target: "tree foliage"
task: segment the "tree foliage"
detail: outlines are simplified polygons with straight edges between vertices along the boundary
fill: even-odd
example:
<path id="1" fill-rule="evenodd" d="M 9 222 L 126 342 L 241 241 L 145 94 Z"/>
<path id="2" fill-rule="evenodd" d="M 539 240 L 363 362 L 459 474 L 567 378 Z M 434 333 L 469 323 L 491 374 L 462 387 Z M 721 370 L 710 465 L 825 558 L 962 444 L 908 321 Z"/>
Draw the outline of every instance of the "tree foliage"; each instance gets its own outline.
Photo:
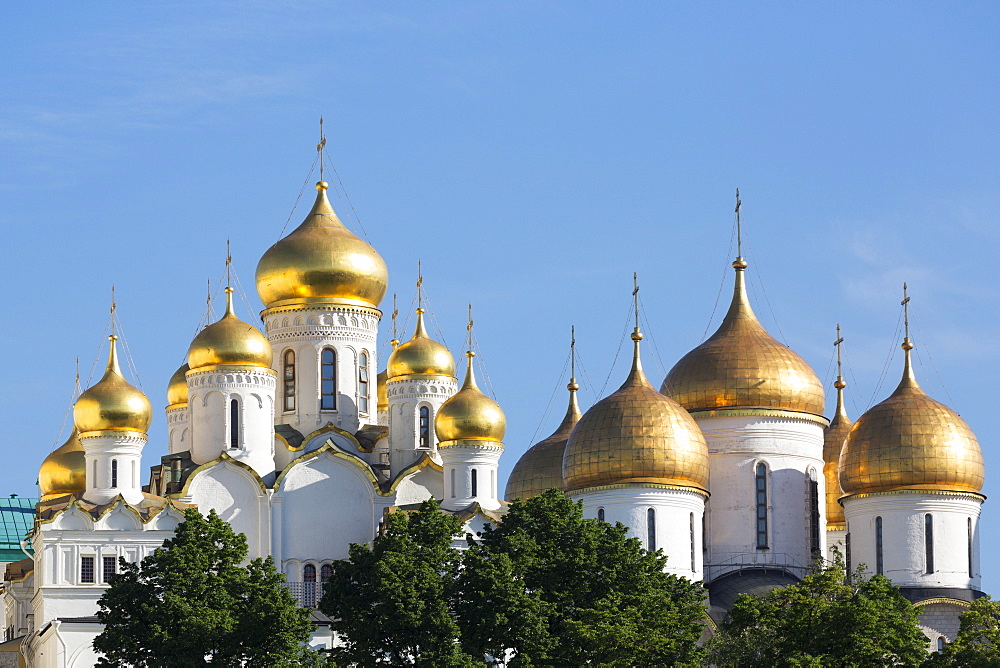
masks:
<path id="1" fill-rule="evenodd" d="M 919 666 L 927 657 L 927 640 L 918 626 L 916 610 L 887 578 L 877 575 L 868 579 L 860 571 L 848 576 L 840 565 L 836 565 L 807 576 L 802 582 L 772 591 L 764 596 L 741 595 L 730 611 L 728 620 L 721 626 L 719 634 L 708 644 L 709 662 L 724 668 L 764 666 Z"/>
<path id="2" fill-rule="evenodd" d="M 995 601 L 988 595 L 974 601 L 966 612 L 961 615 L 959 631 L 954 641 L 946 645 L 942 653 L 932 655 L 927 665 L 935 667 L 942 666 L 953 666 L 965 668 L 981 668 L 1000 665 L 1000 601 Z"/>
<path id="3" fill-rule="evenodd" d="M 298 666 L 298 659 L 313 627 L 307 610 L 300 609 L 284 584 L 284 576 L 276 572 L 271 558 L 251 560 L 246 567 L 241 565 L 248 553 L 246 537 L 236 532 L 212 510 L 206 519 L 196 509 L 188 509 L 174 536 L 137 564 L 120 559 L 120 573 L 111 577 L 110 587 L 99 600 L 98 618 L 105 628 L 92 645 L 102 655 L 98 667 L 177 668 L 204 665 L 254 667 Z"/>

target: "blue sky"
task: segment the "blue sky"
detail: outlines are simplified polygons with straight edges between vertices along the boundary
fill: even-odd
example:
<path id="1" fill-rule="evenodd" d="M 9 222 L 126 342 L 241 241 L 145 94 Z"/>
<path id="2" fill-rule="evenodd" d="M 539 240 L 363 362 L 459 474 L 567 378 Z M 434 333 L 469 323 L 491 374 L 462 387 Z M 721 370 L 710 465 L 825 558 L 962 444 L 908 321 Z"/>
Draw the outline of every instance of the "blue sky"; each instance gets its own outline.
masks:
<path id="1" fill-rule="evenodd" d="M 995 403 L 998 344 L 996 255 L 998 245 L 1000 6 L 995 3 L 399 3 L 108 3 L 7 7 L 0 35 L 0 215 L 6 294 L 3 346 L 9 353 L 0 402 L 8 427 L 2 490 L 32 496 L 38 464 L 66 435 L 59 432 L 73 389 L 74 359 L 79 356 L 85 385 L 95 362 L 99 374 L 112 283 L 141 385 L 157 409 L 204 312 L 205 281 L 222 277 L 227 237 L 248 302 L 237 299 L 242 318 L 253 321 L 261 305 L 252 286 L 256 261 L 281 233 L 313 163 L 318 116 L 326 116 L 329 154 L 354 206 L 333 198 L 346 223 L 369 239 L 387 261 L 401 312 L 411 311 L 417 260 L 422 260 L 434 331 L 460 355 L 468 301 L 474 302 L 479 361 L 510 422 L 501 479 L 525 449 L 554 429 L 564 409 L 569 326 L 576 324 L 584 406 L 616 388 L 626 374 L 627 349 L 618 355 L 629 309 L 632 271 L 638 272 L 645 318 L 647 372 L 657 385 L 674 361 L 701 341 L 714 313 L 713 330 L 730 294 L 734 189 L 741 188 L 757 312 L 770 331 L 806 358 L 829 388 L 835 324 L 845 330 L 851 417 L 891 392 L 901 371 L 898 328 L 902 281 L 909 281 L 920 379 L 931 395 L 958 409 L 979 436 L 988 464 L 987 496 L 998 492 Z M 984 587 L 995 594 L 1000 576 L 987 557 L 1000 549 L 1000 509 L 986 502 L 983 522 Z M 151 466 L 165 450 L 165 420 L 158 410 L 144 462 Z M 313 192 L 307 188 L 289 226 L 301 221 Z"/>

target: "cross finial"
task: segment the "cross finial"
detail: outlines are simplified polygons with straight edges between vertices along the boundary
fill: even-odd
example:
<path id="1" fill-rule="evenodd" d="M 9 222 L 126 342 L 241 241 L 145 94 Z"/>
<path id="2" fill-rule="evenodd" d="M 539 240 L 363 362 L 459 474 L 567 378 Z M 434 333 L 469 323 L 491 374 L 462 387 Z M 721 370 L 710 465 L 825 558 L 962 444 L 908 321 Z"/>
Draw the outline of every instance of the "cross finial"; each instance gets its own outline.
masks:
<path id="1" fill-rule="evenodd" d="M 115 290 L 115 286 L 114 283 L 111 287 L 111 299 L 110 314 L 112 334 L 114 334 L 116 327 L 116 310 L 117 308 Z"/>
<path id="2" fill-rule="evenodd" d="M 74 400 L 79 397 L 81 391 L 80 380 L 79 361 L 79 357 L 76 357 L 75 368 L 75 379 Z"/>
<path id="3" fill-rule="evenodd" d="M 418 308 L 422 308 L 422 303 L 423 297 L 422 288 L 423 280 L 422 271 L 421 260 L 418 259 L 418 276 L 416 284 L 417 292 L 418 304 Z"/>
<path id="4" fill-rule="evenodd" d="M 737 230 L 737 257 L 741 259 L 742 257 L 741 218 L 741 201 L 738 187 L 736 190 L 736 203 L 735 210 Z"/>
<path id="5" fill-rule="evenodd" d="M 837 338 L 833 344 L 836 348 L 837 356 L 838 376 L 842 376 L 841 349 L 840 345 L 844 342 L 844 338 L 841 335 L 841 327 L 839 322 L 836 327 L 837 334 Z"/>
<path id="6" fill-rule="evenodd" d="M 575 379 L 575 326 L 571 326 L 571 381 Z"/>
<path id="7" fill-rule="evenodd" d="M 639 326 L 639 304 L 638 299 L 639 287 L 637 281 L 637 272 L 633 272 L 633 284 L 634 288 L 632 294 L 634 302 L 635 318 L 635 328 L 638 332 Z"/>
<path id="8" fill-rule="evenodd" d="M 473 346 L 473 329 L 474 323 L 472 315 L 472 306 L 470 302 L 468 305 L 468 322 L 467 326 L 468 336 L 468 348 L 471 353 Z"/>
<path id="9" fill-rule="evenodd" d="M 903 288 L 904 299 L 900 302 L 904 309 L 904 335 L 906 340 L 909 340 L 908 304 L 910 300 L 908 293 L 908 288 L 906 283 L 904 281 Z"/>
<path id="10" fill-rule="evenodd" d="M 393 310 L 392 314 L 393 334 L 393 338 L 391 344 L 394 346 L 398 344 L 397 318 L 398 318 L 397 298 L 397 294 L 395 292 L 393 295 Z"/>
<path id="11" fill-rule="evenodd" d="M 324 181 L 324 161 L 323 150 L 326 144 L 326 140 L 323 127 L 324 123 L 322 115 L 319 120 L 319 141 L 317 145 L 317 151 L 319 155 L 320 165 L 320 180 Z"/>
<path id="12" fill-rule="evenodd" d="M 226 243 L 227 247 L 227 255 L 225 264 L 226 268 L 227 276 L 227 287 L 231 287 L 231 266 L 232 262 L 231 247 L 231 242 L 228 238 Z"/>

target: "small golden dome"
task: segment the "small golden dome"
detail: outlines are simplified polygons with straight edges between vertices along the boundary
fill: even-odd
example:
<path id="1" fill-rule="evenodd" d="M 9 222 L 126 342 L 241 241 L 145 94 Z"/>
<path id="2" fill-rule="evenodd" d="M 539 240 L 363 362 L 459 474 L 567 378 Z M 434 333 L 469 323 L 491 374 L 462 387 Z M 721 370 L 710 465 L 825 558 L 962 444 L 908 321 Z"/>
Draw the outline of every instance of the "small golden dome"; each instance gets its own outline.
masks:
<path id="1" fill-rule="evenodd" d="M 109 360 L 105 373 L 101 380 L 80 395 L 73 409 L 75 426 L 80 434 L 93 431 L 114 430 L 126 430 L 146 433 L 151 422 L 152 412 L 150 402 L 144 393 L 127 382 L 122 375 L 119 365 L 116 347 L 117 336 L 111 334 Z"/>
<path id="2" fill-rule="evenodd" d="M 838 375 L 835 385 L 837 392 L 837 404 L 834 416 L 824 433 L 824 474 L 826 485 L 826 519 L 828 528 L 846 529 L 846 521 L 843 508 L 838 501 L 843 494 L 839 479 L 839 461 L 844 441 L 852 425 L 845 408 L 843 390 L 847 383 Z"/>
<path id="3" fill-rule="evenodd" d="M 68 440 L 44 459 L 39 471 L 38 478 L 42 501 L 58 497 L 63 495 L 81 493 L 86 490 L 85 462 L 84 450 L 79 440 L 77 429 L 74 427 Z"/>
<path id="4" fill-rule="evenodd" d="M 570 392 L 569 405 L 565 416 L 560 425 L 552 435 L 537 443 L 524 453 L 515 465 L 509 477 L 506 488 L 505 498 L 511 500 L 516 498 L 527 499 L 541 494 L 549 489 L 563 489 L 562 462 L 567 442 L 574 427 L 581 418 L 581 412 L 578 406 L 576 392 L 579 387 L 572 377 L 567 388 Z"/>
<path id="5" fill-rule="evenodd" d="M 425 375 L 438 375 L 455 377 L 455 363 L 452 355 L 446 346 L 429 338 L 424 325 L 423 308 L 418 308 L 416 328 L 412 338 L 396 347 L 390 355 L 387 366 L 388 379 L 412 374 Z"/>
<path id="6" fill-rule="evenodd" d="M 775 340 L 758 321 L 747 298 L 744 273 L 747 263 L 742 257 L 732 264 L 736 270 L 735 288 L 732 303 L 719 329 L 707 340 L 679 360 L 671 370 L 662 384 L 661 391 L 690 411 L 712 410 L 730 408 L 753 408 L 776 409 L 822 415 L 825 407 L 824 389 L 812 368 L 791 349 Z"/>
<path id="7" fill-rule="evenodd" d="M 384 261 L 374 248 L 348 230 L 336 215 L 327 197 L 327 183 L 321 180 L 317 185 L 318 194 L 314 206 L 300 226 L 268 249 L 259 261 L 256 272 L 256 283 L 259 296 L 268 308 L 284 305 L 317 302 L 377 307 L 384 295 L 388 284 L 388 272 Z"/>
<path id="8" fill-rule="evenodd" d="M 847 435 L 840 458 L 840 483 L 846 495 L 904 490 L 938 490 L 980 492 L 984 482 L 984 462 L 978 441 L 966 422 L 952 409 L 930 398 L 919 386 L 912 370 L 910 352 L 913 346 L 908 337 L 904 340 L 905 359 L 903 376 L 899 385 L 889 397 L 870 409 L 857 420 Z"/>
<path id="9" fill-rule="evenodd" d="M 188 387 L 186 381 L 186 373 L 190 368 L 188 364 L 184 363 L 175 372 L 171 377 L 168 383 L 167 395 L 168 407 L 184 404 L 188 403 Z"/>
<path id="10" fill-rule="evenodd" d="M 387 396 L 387 389 L 386 385 L 387 379 L 387 371 L 383 370 L 377 374 L 377 412 L 384 412 L 388 410 L 389 406 Z"/>
<path id="11" fill-rule="evenodd" d="M 642 371 L 639 350 L 639 340 L 643 337 L 637 328 L 633 335 L 635 346 L 632 369 L 624 384 L 615 392 L 594 404 L 579 420 L 566 445 L 562 468 L 564 488 L 568 490 L 623 483 L 651 483 L 675 485 L 708 491 L 708 451 L 705 439 L 696 422 L 684 408 L 652 387 Z"/>
<path id="12" fill-rule="evenodd" d="M 467 351 L 468 365 L 465 380 L 460 390 L 442 404 L 435 418 L 435 429 L 440 447 L 447 447 L 457 441 L 484 441 L 501 443 L 506 430 L 506 418 L 498 403 L 481 392 L 476 383 L 473 370 L 474 351 Z"/>
<path id="13" fill-rule="evenodd" d="M 272 361 L 272 350 L 269 342 L 259 330 L 236 317 L 233 310 L 232 288 L 226 287 L 227 302 L 226 311 L 221 319 L 202 330 L 191 343 L 188 352 L 188 366 L 192 370 L 215 365 L 225 365 L 245 367 L 261 367 L 270 368 Z"/>

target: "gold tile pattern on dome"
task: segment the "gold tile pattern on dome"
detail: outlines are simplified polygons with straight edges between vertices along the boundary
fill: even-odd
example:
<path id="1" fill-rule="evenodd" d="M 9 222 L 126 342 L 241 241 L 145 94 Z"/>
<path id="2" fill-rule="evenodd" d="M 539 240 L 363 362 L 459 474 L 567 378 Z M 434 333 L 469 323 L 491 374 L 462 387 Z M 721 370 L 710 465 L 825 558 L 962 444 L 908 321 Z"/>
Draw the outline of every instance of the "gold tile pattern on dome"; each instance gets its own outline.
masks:
<path id="1" fill-rule="evenodd" d="M 744 274 L 747 263 L 742 257 L 732 264 L 736 271 L 734 294 L 730 307 L 718 330 L 707 340 L 679 360 L 671 370 L 662 384 L 661 391 L 690 411 L 737 407 L 773 408 L 822 415 L 825 407 L 824 390 L 814 371 L 799 355 L 773 338 L 757 320 L 747 297 Z"/>
<path id="2" fill-rule="evenodd" d="M 919 386 L 913 372 L 910 355 L 912 345 L 908 337 L 904 341 L 905 358 L 903 377 L 899 385 L 889 397 L 869 410 L 857 420 L 847 435 L 840 459 L 840 482 L 845 495 L 903 490 L 942 490 L 980 492 L 984 481 L 984 464 L 981 449 L 974 434 L 967 424 L 955 411 L 929 397 Z"/>
<path id="3" fill-rule="evenodd" d="M 527 499 L 541 494 L 549 489 L 563 489 L 562 465 L 565 448 L 572 430 L 581 417 L 576 394 L 578 386 L 572 378 L 568 387 L 570 395 L 567 411 L 561 423 L 553 434 L 532 446 L 516 463 L 509 477 L 506 488 L 505 499 L 512 500 L 516 498 Z"/>
<path id="4" fill-rule="evenodd" d="M 824 474 L 826 485 L 826 520 L 828 529 L 837 529 L 846 528 L 846 521 L 843 508 L 838 501 L 843 494 L 839 479 L 839 463 L 844 441 L 852 425 L 845 408 L 843 390 L 846 384 L 839 374 L 835 385 L 837 392 L 837 404 L 833 419 L 824 433 L 824 448 L 823 452 L 824 464 Z"/>
<path id="5" fill-rule="evenodd" d="M 567 490 L 622 483 L 657 483 L 687 487 L 708 491 L 708 450 L 704 436 L 693 418 L 678 403 L 655 390 L 642 372 L 639 354 L 640 334 L 637 329 L 633 336 L 635 347 L 632 369 L 624 384 L 615 392 L 595 404 L 583 416 L 573 430 L 566 447 L 562 466 L 564 485 Z"/>

